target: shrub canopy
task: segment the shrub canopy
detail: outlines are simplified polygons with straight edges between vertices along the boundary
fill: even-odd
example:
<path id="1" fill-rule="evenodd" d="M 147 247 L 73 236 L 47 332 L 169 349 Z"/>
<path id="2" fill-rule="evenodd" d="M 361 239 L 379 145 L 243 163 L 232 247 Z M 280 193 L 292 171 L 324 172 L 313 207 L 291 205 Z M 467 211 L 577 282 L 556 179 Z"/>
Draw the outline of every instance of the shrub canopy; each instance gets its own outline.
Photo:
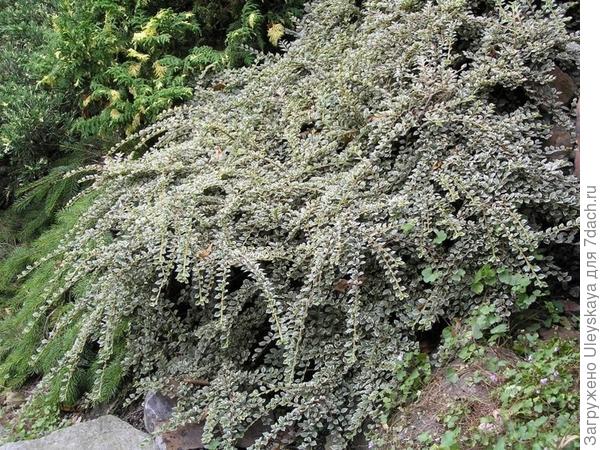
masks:
<path id="1" fill-rule="evenodd" d="M 52 263 L 54 270 L 24 337 L 43 340 L 32 366 L 46 373 L 30 406 L 71 401 L 82 393 L 92 402 L 102 401 L 125 374 L 142 391 L 156 386 L 179 395 L 178 421 L 206 420 L 205 438 L 227 449 L 260 417 L 270 421 L 271 431 L 254 445 L 265 449 L 286 432 L 296 447 L 342 448 L 382 412 L 382 393 L 397 386 L 393 373 L 403 355 L 416 349 L 420 334 L 440 323 L 467 316 L 477 305 L 490 304 L 503 316 L 561 290 L 570 278 L 557 254 L 569 255 L 577 235 L 578 189 L 568 161 L 549 159 L 544 142 L 555 122 L 571 128 L 568 112 L 550 87 L 554 66 L 573 67 L 577 57 L 566 50 L 577 37 L 568 31 L 562 9 L 547 2 L 537 10 L 524 0 L 491 6 L 483 2 L 444 0 L 433 2 L 324 0 L 313 3 L 284 56 L 269 56 L 252 67 L 201 80 L 193 102 L 168 112 L 160 121 L 129 139 L 152 147 L 146 154 L 115 155 L 94 168 L 92 205 L 43 264 Z M 22 363 L 7 352 L 1 369 L 9 378 L 19 372 Z M 36 303 L 23 293 L 23 304 Z"/>
<path id="2" fill-rule="evenodd" d="M 192 97 L 195 77 L 205 72 L 214 72 L 251 63 L 257 50 L 274 52 L 286 26 L 290 27 L 301 13 L 304 0 L 230 0 L 222 1 L 200 0 L 25 0 L 20 1 L 0 0 L 0 32 L 3 38 L 0 44 L 0 258 L 16 244 L 31 242 L 54 221 L 56 213 L 78 192 L 77 178 L 62 178 L 65 173 L 96 161 L 116 142 L 153 121 L 163 111 Z"/>

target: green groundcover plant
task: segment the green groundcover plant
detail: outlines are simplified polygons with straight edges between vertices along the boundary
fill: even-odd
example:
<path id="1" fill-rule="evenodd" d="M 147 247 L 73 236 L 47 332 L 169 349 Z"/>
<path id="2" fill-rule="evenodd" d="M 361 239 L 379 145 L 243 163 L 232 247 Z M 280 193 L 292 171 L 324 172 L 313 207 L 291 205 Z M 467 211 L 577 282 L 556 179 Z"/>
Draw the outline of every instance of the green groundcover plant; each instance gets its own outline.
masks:
<path id="1" fill-rule="evenodd" d="M 285 54 L 260 58 L 255 65 L 201 80 L 191 103 L 170 110 L 156 123 L 130 136 L 124 146 L 150 150 L 115 154 L 89 169 L 91 186 L 74 205 L 84 211 L 52 251 L 24 272 L 24 283 L 10 299 L 11 314 L 1 323 L 0 377 L 13 388 L 37 373 L 43 377 L 22 413 L 22 421 L 35 429 L 50 426 L 64 405 L 104 403 L 123 384 L 135 399 L 151 388 L 179 397 L 175 423 L 206 421 L 204 439 L 214 448 L 230 448 L 252 423 L 262 419 L 270 428 L 253 447 L 268 448 L 285 435 L 294 448 L 343 448 L 384 412 L 384 394 L 401 384 L 394 375 L 399 358 L 417 349 L 420 334 L 446 321 L 466 316 L 479 305 L 490 305 L 501 318 L 559 291 L 569 282 L 568 263 L 578 236 L 578 184 L 568 161 L 551 159 L 544 143 L 556 122 L 570 129 L 569 110 L 557 100 L 552 84 L 554 66 L 575 67 L 578 59 L 569 49 L 579 36 L 569 31 L 563 8 L 552 3 L 443 1 L 324 0 L 312 3 Z M 23 262 L 13 260 L 11 274 Z"/>
<path id="2" fill-rule="evenodd" d="M 519 450 L 536 450 L 551 449 L 572 450 L 579 447 L 579 356 L 578 339 L 547 336 L 542 340 L 536 331 L 540 326 L 535 319 L 541 311 L 540 305 L 511 317 L 512 339 L 508 323 L 489 305 L 482 305 L 466 320 L 458 320 L 443 330 L 441 342 L 433 359 L 422 353 L 409 353 L 398 363 L 396 377 L 401 384 L 387 396 L 386 403 L 392 416 L 388 421 L 392 426 L 383 428 L 382 448 L 409 450 L 458 450 L 462 449 Z M 550 320 L 569 328 L 561 328 L 565 332 L 578 322 L 577 316 L 573 322 L 565 315 L 556 315 Z M 451 361 L 434 370 L 435 366 Z M 548 318 L 554 315 L 544 313 Z"/>

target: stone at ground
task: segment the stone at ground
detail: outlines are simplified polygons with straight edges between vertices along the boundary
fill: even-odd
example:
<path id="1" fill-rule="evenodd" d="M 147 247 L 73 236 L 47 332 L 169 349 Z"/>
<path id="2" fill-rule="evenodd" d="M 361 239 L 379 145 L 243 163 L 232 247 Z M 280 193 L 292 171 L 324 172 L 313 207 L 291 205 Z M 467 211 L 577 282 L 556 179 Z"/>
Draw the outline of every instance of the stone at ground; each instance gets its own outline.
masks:
<path id="1" fill-rule="evenodd" d="M 556 125 L 551 129 L 551 135 L 548 141 L 548 146 L 559 147 L 564 147 L 571 148 L 572 144 L 571 135 L 569 131 L 563 127 Z"/>
<path id="2" fill-rule="evenodd" d="M 0 450 L 154 450 L 155 446 L 150 435 L 134 428 L 130 425 L 114 416 L 108 415 L 94 420 L 80 423 L 54 432 L 40 439 L 10 443 L 0 446 Z"/>
<path id="3" fill-rule="evenodd" d="M 570 313 L 579 313 L 580 311 L 580 304 L 577 302 L 570 300 L 564 300 L 563 302 L 562 300 L 563 307 L 565 312 Z"/>
<path id="4" fill-rule="evenodd" d="M 151 391 L 146 396 L 144 402 L 144 424 L 146 429 L 149 433 L 153 433 L 157 428 L 166 423 L 170 419 L 175 402 L 170 398 L 158 392 Z"/>
<path id="5" fill-rule="evenodd" d="M 199 423 L 186 425 L 173 430 L 161 432 L 155 437 L 155 445 L 158 450 L 180 450 L 201 449 L 206 447 L 203 441 L 203 435 L 204 421 Z M 161 426 L 166 424 L 171 417 L 176 401 L 158 392 L 151 392 L 146 395 L 144 403 L 144 423 L 147 431 L 154 434 Z M 266 432 L 270 430 L 270 424 L 275 418 L 269 417 L 264 420 L 257 421 L 249 427 L 244 436 L 236 442 L 236 447 L 241 448 L 249 448 Z"/>
<path id="6" fill-rule="evenodd" d="M 204 423 L 187 425 L 171 431 L 166 431 L 158 435 L 155 440 L 156 447 L 160 450 L 184 450 L 200 448 L 205 448 L 202 439 Z M 147 431 L 153 433 L 168 422 L 173 413 L 173 409 L 176 403 L 174 399 L 168 397 L 158 392 L 151 391 L 146 396 L 144 402 L 144 424 Z"/>
<path id="7" fill-rule="evenodd" d="M 539 331 L 540 337 L 544 340 L 548 340 L 556 338 L 568 340 L 578 340 L 580 335 L 579 331 L 565 328 L 563 327 L 555 327 L 550 329 L 544 329 Z"/>
<path id="8" fill-rule="evenodd" d="M 575 95 L 577 88 L 575 81 L 570 76 L 557 66 L 556 65 L 552 73 L 554 75 L 555 79 L 553 84 L 555 89 L 558 91 L 558 99 L 562 104 L 568 105 Z"/>
<path id="9" fill-rule="evenodd" d="M 170 431 L 163 432 L 156 436 L 155 442 L 157 450 L 182 450 L 201 449 L 205 448 L 205 443 L 203 440 L 203 434 L 204 422 L 193 424 L 189 424 Z M 243 437 L 236 442 L 236 448 L 249 448 L 266 432 L 271 428 L 265 423 L 258 421 L 248 428 Z"/>

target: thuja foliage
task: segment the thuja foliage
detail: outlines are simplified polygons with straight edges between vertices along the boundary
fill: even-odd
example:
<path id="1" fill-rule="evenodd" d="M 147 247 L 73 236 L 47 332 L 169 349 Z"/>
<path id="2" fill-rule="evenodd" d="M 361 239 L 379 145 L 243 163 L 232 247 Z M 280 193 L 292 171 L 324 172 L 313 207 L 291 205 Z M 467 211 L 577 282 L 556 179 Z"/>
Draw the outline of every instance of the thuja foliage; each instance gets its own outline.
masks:
<path id="1" fill-rule="evenodd" d="M 96 197 L 59 244 L 24 275 L 28 284 L 43 272 L 47 278 L 38 292 L 18 289 L 12 325 L 27 317 L 25 329 L 3 340 L 1 373 L 7 383 L 21 384 L 32 371 L 44 375 L 23 413 L 23 421 L 58 416 L 60 406 L 80 400 L 87 405 L 105 401 L 124 378 L 135 398 L 154 387 L 179 398 L 176 423 L 205 421 L 205 439 L 214 448 L 231 448 L 250 425 L 262 419 L 270 427 L 253 448 L 267 448 L 283 437 L 295 448 L 344 448 L 384 413 L 386 395 L 403 384 L 395 375 L 399 357 L 417 351 L 419 336 L 443 322 L 467 316 L 475 308 L 484 304 L 502 318 L 560 290 L 570 279 L 563 257 L 573 252 L 578 229 L 577 183 L 568 161 L 550 159 L 544 143 L 554 122 L 570 127 L 567 108 L 558 102 L 551 84 L 555 65 L 575 67 L 577 56 L 566 50 L 578 38 L 568 30 L 563 8 L 546 1 L 539 8 L 525 1 L 491 3 L 445 0 L 435 2 L 322 0 L 311 5 L 287 53 L 263 58 L 259 64 L 202 80 L 191 103 L 171 110 L 155 124 L 131 136 L 126 144 L 150 147 L 148 152 L 111 156 L 96 167 L 89 193 Z M 16 349 L 17 342 L 37 342 L 35 354 Z"/>
<path id="2" fill-rule="evenodd" d="M 130 133 L 155 119 L 160 112 L 192 97 L 192 84 L 194 77 L 206 71 L 249 64 L 253 58 L 252 48 L 263 50 L 274 50 L 283 34 L 272 34 L 278 30 L 290 25 L 293 18 L 299 16 L 304 2 L 300 0 L 277 1 L 235 0 L 220 2 L 201 0 L 181 0 L 177 1 L 151 0 L 106 1 L 90 0 L 60 0 L 54 23 L 56 35 L 52 51 L 54 65 L 42 81 L 49 86 L 73 85 L 77 88 L 82 117 L 74 124 L 77 130 L 87 135 L 113 133 L 118 130 Z"/>

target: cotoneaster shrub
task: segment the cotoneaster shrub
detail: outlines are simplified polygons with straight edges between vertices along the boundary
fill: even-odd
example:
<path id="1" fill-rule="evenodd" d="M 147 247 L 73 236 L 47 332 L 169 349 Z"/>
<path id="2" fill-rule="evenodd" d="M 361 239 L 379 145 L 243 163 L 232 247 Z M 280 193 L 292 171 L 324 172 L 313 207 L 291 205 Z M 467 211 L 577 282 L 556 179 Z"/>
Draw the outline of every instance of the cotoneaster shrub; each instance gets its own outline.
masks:
<path id="1" fill-rule="evenodd" d="M 496 4 L 451 0 L 433 2 L 324 0 L 312 3 L 295 40 L 284 55 L 265 58 L 252 67 L 227 72 L 198 86 L 193 102 L 167 112 L 158 123 L 130 137 L 128 144 L 151 147 L 145 154 L 114 155 L 95 167 L 89 194 L 96 197 L 54 251 L 35 265 L 26 277 L 47 273 L 41 293 L 18 290 L 13 313 L 30 319 L 22 333 L 3 323 L 1 377 L 16 386 L 34 372 L 44 376 L 22 414 L 25 422 L 43 417 L 43 424 L 83 396 L 85 405 L 106 401 L 124 379 L 134 399 L 153 387 L 179 397 L 177 423 L 205 420 L 205 438 L 213 448 L 230 448 L 251 424 L 262 418 L 271 426 L 253 448 L 268 448 L 285 435 L 293 448 L 343 448 L 384 412 L 384 394 L 401 384 L 395 375 L 399 358 L 418 349 L 419 335 L 437 324 L 464 317 L 480 305 L 491 305 L 501 318 L 561 289 L 569 280 L 563 257 L 574 251 L 578 228 L 578 186 L 568 161 L 549 159 L 544 143 L 554 122 L 571 128 L 568 109 L 559 103 L 551 86 L 553 67 L 575 65 L 577 56 L 566 50 L 578 37 L 568 31 L 562 8 L 545 1 L 539 9 L 525 1 Z M 40 343 L 33 356 L 15 348 L 18 342 Z"/>

